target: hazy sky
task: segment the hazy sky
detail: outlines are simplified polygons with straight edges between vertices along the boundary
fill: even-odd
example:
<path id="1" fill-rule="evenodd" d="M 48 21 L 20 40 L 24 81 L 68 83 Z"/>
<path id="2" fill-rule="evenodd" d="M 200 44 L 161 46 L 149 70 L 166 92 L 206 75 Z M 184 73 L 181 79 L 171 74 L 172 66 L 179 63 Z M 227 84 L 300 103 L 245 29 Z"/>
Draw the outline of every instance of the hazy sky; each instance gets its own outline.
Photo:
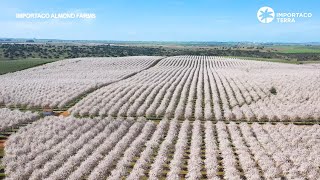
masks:
<path id="1" fill-rule="evenodd" d="M 299 0 L 103 0 L 86 0 L 82 1 L 60 0 L 0 0 L 0 37 L 23 38 L 42 38 L 94 40 L 133 40 L 156 41 L 245 41 L 268 42 L 320 42 L 320 0 L 309 0 L 305 1 Z M 311 18 L 296 19 L 296 23 L 278 23 L 274 21 L 268 24 L 260 23 L 257 18 L 257 12 L 259 8 L 264 6 L 268 6 L 274 9 L 275 12 L 311 12 L 314 16 Z M 95 13 L 97 17 L 89 20 L 75 19 L 16 19 L 16 13 Z"/>

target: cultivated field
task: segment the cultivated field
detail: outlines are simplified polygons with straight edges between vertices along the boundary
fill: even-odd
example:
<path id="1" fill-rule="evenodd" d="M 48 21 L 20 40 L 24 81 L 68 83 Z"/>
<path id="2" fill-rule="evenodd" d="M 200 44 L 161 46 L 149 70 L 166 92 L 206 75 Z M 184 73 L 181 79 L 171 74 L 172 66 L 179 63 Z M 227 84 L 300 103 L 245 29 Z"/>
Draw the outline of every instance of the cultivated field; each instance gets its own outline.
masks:
<path id="1" fill-rule="evenodd" d="M 5 131 L 9 129 L 14 128 L 22 124 L 29 123 L 34 121 L 39 118 L 39 114 L 34 112 L 35 113 L 30 112 L 32 111 L 22 112 L 18 110 L 12 110 L 5 108 L 1 109 L 0 110 L 0 132 Z"/>
<path id="2" fill-rule="evenodd" d="M 52 63 L 18 72 L 3 75 L 0 78 L 1 83 L 0 88 L 0 104 L 3 104 L 7 106 L 17 106 L 38 107 L 44 106 L 57 107 L 61 108 L 78 96 L 91 90 L 99 87 L 122 79 L 148 67 L 161 57 L 140 57 L 111 58 L 87 58 L 69 59 Z"/>
<path id="3" fill-rule="evenodd" d="M 250 180 L 267 179 L 316 179 L 320 177 L 320 66 L 312 64 L 300 65 L 237 59 L 213 56 L 177 56 L 171 57 L 149 56 L 134 56 L 114 58 L 79 58 L 62 60 L 22 71 L 0 75 L 0 180 L 3 175 L 8 179 L 31 179 L 70 180 L 87 179 L 91 180 L 102 179 L 191 179 L 246 179 Z M 46 110 L 53 108 L 56 114 L 63 112 L 63 116 L 44 117 L 42 108 Z"/>
<path id="4" fill-rule="evenodd" d="M 86 116 L 141 116 L 163 118 L 161 117 L 184 119 L 215 120 L 225 120 L 229 121 L 236 120 L 259 121 L 316 121 L 320 119 L 320 111 L 319 107 L 320 101 L 320 72 L 318 67 L 309 66 L 250 61 L 217 57 L 195 56 L 180 56 L 163 59 L 157 65 L 130 78 L 100 89 L 90 94 L 69 110 L 75 115 Z"/>
<path id="5" fill-rule="evenodd" d="M 163 120 L 157 125 L 151 121 L 147 121 L 141 118 L 136 121 L 119 119 L 83 119 L 50 117 L 39 121 L 22 129 L 17 133 L 11 136 L 6 145 L 6 155 L 3 160 L 6 169 L 6 173 L 9 179 L 84 179 L 119 179 L 123 178 L 132 179 L 179 179 L 183 178 L 190 179 L 220 179 L 220 177 L 227 179 L 275 179 L 279 178 L 296 179 L 317 179 L 320 175 L 319 171 L 320 161 L 320 130 L 319 125 L 308 126 L 286 125 L 281 124 L 273 125 L 269 124 L 261 125 L 255 123 L 251 125 L 244 123 L 239 124 L 219 122 L 215 124 L 210 121 L 202 122 L 198 120 L 191 122 L 187 120 L 182 123 L 176 120 Z"/>

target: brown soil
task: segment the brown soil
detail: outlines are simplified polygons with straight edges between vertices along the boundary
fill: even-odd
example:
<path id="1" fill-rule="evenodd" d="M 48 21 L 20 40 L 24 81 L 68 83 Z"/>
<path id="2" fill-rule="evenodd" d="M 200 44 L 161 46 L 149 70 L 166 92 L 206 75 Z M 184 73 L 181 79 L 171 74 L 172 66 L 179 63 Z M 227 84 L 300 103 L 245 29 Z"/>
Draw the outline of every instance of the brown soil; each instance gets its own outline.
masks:
<path id="1" fill-rule="evenodd" d="M 0 149 L 3 149 L 5 146 L 5 140 L 0 140 Z"/>

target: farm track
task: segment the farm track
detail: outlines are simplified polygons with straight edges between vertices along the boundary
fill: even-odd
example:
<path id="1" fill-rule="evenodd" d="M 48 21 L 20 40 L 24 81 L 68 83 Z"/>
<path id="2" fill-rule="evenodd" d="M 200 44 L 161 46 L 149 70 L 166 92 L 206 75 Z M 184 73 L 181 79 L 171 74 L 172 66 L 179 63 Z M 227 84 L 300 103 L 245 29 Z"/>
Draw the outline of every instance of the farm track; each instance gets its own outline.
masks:
<path id="1" fill-rule="evenodd" d="M 4 155 L 4 146 L 5 140 L 2 140 L 1 138 L 0 143 L 0 179 L 4 179 L 5 175 L 4 172 L 4 168 L 1 163 L 1 161 Z"/>
<path id="2" fill-rule="evenodd" d="M 280 123 L 286 125 L 290 124 L 299 125 L 312 125 L 319 124 L 320 126 L 320 120 L 314 120 L 296 121 L 276 121 L 278 120 L 273 121 L 269 121 L 267 120 L 263 121 L 253 120 L 255 121 L 240 120 L 218 121 L 214 119 L 212 119 L 211 122 L 215 124 L 215 123 L 219 122 L 223 122 L 227 124 L 233 122 L 237 124 L 243 123 L 254 124 L 252 123 L 265 124 L 269 123 L 273 125 Z M 160 117 L 136 116 L 111 116 L 109 117 L 117 118 L 121 117 L 122 118 L 132 118 L 136 119 L 140 117 L 146 118 L 148 120 L 158 123 L 163 119 L 164 119 L 164 117 Z M 101 117 L 101 116 L 75 116 L 77 118 L 96 118 Z M 177 120 L 181 123 L 185 121 L 185 119 L 179 119 Z M 196 120 L 193 116 L 193 118 L 188 119 L 192 122 Z M 199 120 L 202 122 L 206 122 L 208 120 Z M 108 116 L 102 116 L 102 117 L 102 118 L 106 118 Z"/>
<path id="3" fill-rule="evenodd" d="M 4 147 L 5 149 L 5 142 L 9 135 L 3 135 L 1 132 L 0 134 L 0 179 L 4 179 L 5 178 L 4 167 L 3 165 L 2 167 L 1 161 L 2 163 L 2 159 L 4 156 L 5 152 Z"/>

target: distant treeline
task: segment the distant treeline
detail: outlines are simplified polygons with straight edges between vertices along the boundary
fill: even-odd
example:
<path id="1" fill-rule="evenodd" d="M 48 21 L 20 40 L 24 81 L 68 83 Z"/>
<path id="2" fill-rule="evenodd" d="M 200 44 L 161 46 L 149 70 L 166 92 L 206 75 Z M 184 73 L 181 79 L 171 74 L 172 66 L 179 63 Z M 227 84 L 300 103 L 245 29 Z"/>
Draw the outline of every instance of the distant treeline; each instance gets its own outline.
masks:
<path id="1" fill-rule="evenodd" d="M 88 45 L 66 44 L 0 44 L 0 59 L 18 59 L 31 58 L 54 59 L 85 57 L 101 57 L 134 56 L 144 55 L 153 56 L 165 56 L 188 55 L 224 56 L 250 57 L 257 58 L 265 58 L 289 60 L 308 61 L 320 61 L 320 53 L 285 53 L 266 51 L 260 48 L 246 49 L 234 49 L 225 47 L 219 48 L 193 47 L 175 47 L 153 46 L 134 46 L 130 45 L 126 46 L 105 44 L 107 45 Z"/>

